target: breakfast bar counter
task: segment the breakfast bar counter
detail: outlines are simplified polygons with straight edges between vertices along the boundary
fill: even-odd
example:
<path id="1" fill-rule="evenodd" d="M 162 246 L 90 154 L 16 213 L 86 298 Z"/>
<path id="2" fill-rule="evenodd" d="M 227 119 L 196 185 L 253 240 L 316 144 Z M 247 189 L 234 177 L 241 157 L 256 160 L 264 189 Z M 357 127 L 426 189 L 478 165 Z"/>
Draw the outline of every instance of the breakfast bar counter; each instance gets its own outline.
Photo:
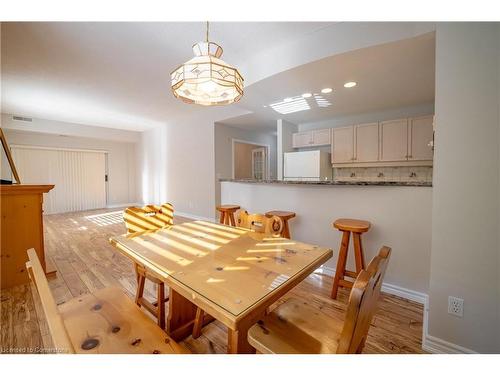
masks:
<path id="1" fill-rule="evenodd" d="M 432 182 L 426 181 L 386 181 L 382 180 L 378 181 L 363 181 L 359 180 L 345 181 L 309 181 L 301 180 L 303 181 L 296 180 L 292 181 L 284 180 L 267 180 L 245 179 L 220 179 L 220 182 L 252 183 L 253 184 L 271 184 L 294 185 L 310 185 L 333 186 L 409 186 L 432 187 Z"/>
<path id="2" fill-rule="evenodd" d="M 383 245 L 393 248 L 391 263 L 387 271 L 386 282 L 399 290 L 410 290 L 420 293 L 428 292 L 431 239 L 432 205 L 432 188 L 430 182 L 402 181 L 398 182 L 380 181 L 376 182 L 358 181 L 340 182 L 221 180 L 221 204 L 234 204 L 251 213 L 263 213 L 274 210 L 295 212 L 296 216 L 289 222 L 291 239 L 324 247 L 334 249 L 333 257 L 321 270 L 327 274 L 332 275 L 336 266 L 341 233 L 332 227 L 332 223 L 338 218 L 353 218 L 369 221 L 373 227 L 362 237 L 366 259 L 371 259 Z M 348 268 L 353 269 L 353 259 L 348 257 Z"/>

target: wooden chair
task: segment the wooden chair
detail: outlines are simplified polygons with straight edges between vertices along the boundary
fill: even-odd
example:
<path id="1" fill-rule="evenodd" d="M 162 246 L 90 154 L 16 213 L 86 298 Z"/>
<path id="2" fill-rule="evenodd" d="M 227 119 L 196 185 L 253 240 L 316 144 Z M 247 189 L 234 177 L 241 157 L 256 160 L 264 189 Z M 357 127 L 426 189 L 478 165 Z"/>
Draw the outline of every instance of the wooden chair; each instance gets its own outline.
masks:
<path id="1" fill-rule="evenodd" d="M 291 239 L 291 238 L 288 221 L 296 216 L 295 212 L 286 211 L 272 210 L 274 211 L 269 211 L 265 213 L 266 217 L 270 218 L 274 216 L 276 216 L 282 219 L 284 226 L 283 225 L 283 230 L 281 236 L 285 238 Z"/>
<path id="2" fill-rule="evenodd" d="M 169 203 L 165 203 L 160 206 L 158 205 L 147 205 L 143 207 L 129 207 L 125 209 L 123 216 L 124 221 L 127 229 L 127 233 L 131 233 L 142 232 L 148 230 L 158 229 L 171 226 L 173 223 L 174 212 L 173 205 Z"/>
<path id="3" fill-rule="evenodd" d="M 143 267 L 136 263 L 135 268 L 138 285 L 135 300 L 137 305 L 145 308 L 157 318 L 158 325 L 165 330 L 165 304 L 169 299 L 165 294 L 165 285 L 161 280 L 152 275 Z M 147 205 L 143 207 L 129 207 L 125 209 L 123 217 L 127 230 L 129 234 L 169 227 L 173 225 L 174 210 L 173 205 L 169 203 L 165 203 L 160 206 L 156 205 Z M 143 297 L 146 278 L 157 286 L 157 301 L 151 302 Z"/>
<path id="4" fill-rule="evenodd" d="M 284 228 L 283 220 L 277 216 L 266 217 L 265 215 L 259 214 L 250 214 L 245 210 L 239 211 L 237 223 L 239 227 L 250 229 L 256 232 L 261 233 L 265 233 L 266 235 L 277 236 L 281 236 Z"/>
<path id="5" fill-rule="evenodd" d="M 391 248 L 383 247 L 378 254 L 370 263 L 366 270 L 362 270 L 354 283 L 350 295 L 344 322 L 327 315 L 321 311 L 295 298 L 291 298 L 271 312 L 248 331 L 248 342 L 261 353 L 278 353 L 287 354 L 314 353 L 345 354 L 362 352 L 371 322 L 376 309 L 382 283 L 391 252 Z"/>
<path id="6" fill-rule="evenodd" d="M 60 353 L 116 354 L 120 353 L 135 354 L 159 353 L 168 354 L 179 354 L 188 352 L 173 340 L 138 308 L 119 288 L 111 287 L 99 290 L 93 293 L 79 296 L 59 306 L 55 302 L 35 249 L 28 249 L 28 256 L 29 260 L 26 264 L 29 274 L 37 289 L 55 349 Z"/>

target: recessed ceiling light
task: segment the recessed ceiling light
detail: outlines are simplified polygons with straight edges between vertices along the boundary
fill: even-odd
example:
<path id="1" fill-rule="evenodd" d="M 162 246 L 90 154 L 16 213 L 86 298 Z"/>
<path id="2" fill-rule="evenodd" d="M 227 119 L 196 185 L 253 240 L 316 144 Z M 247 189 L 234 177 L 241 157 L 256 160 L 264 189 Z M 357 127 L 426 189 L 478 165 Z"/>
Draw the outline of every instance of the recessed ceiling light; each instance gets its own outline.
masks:
<path id="1" fill-rule="evenodd" d="M 286 98 L 282 101 L 286 102 L 290 102 L 293 101 L 293 98 L 289 97 Z"/>
<path id="2" fill-rule="evenodd" d="M 332 89 L 330 88 L 325 88 L 320 91 L 325 94 L 333 92 L 332 91 Z"/>
<path id="3" fill-rule="evenodd" d="M 347 88 L 351 88 L 356 86 L 357 84 L 356 82 L 352 81 L 350 82 L 348 82 L 344 84 L 344 87 Z"/>
<path id="4" fill-rule="evenodd" d="M 310 93 L 306 93 L 302 94 L 303 99 L 304 98 L 308 98 L 312 97 L 312 94 Z"/>

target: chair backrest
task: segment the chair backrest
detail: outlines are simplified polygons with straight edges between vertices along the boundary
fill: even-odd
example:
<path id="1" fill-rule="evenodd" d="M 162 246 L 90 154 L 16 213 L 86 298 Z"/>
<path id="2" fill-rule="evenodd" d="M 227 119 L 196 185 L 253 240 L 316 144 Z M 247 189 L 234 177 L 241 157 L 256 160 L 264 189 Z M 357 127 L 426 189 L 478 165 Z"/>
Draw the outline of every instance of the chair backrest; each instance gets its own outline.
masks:
<path id="1" fill-rule="evenodd" d="M 134 233 L 149 230 L 159 229 L 173 225 L 173 218 L 174 212 L 173 205 L 169 203 L 165 203 L 160 206 L 158 205 L 147 205 L 143 207 L 129 207 L 125 209 L 123 216 L 124 221 L 127 229 L 127 233 Z"/>
<path id="2" fill-rule="evenodd" d="M 63 353 L 74 353 L 74 349 L 72 345 L 65 326 L 49 287 L 46 277 L 36 252 L 33 248 L 32 248 L 27 251 L 29 260 L 26 264 L 30 278 L 34 283 L 40 297 L 41 303 L 48 325 L 48 326 L 55 348 L 61 349 Z"/>
<path id="3" fill-rule="evenodd" d="M 250 214 L 245 210 L 240 210 L 238 215 L 237 226 L 248 229 L 252 230 L 259 233 L 264 233 L 268 235 L 280 236 L 283 230 L 283 223 L 282 219 L 276 216 L 269 218 L 264 215 L 260 214 Z"/>
<path id="4" fill-rule="evenodd" d="M 378 255 L 373 258 L 366 270 L 362 270 L 355 281 L 350 294 L 346 315 L 343 328 L 337 349 L 337 353 L 361 353 L 365 343 L 369 328 L 379 300 L 381 287 L 391 252 L 391 248 L 383 246 Z"/>

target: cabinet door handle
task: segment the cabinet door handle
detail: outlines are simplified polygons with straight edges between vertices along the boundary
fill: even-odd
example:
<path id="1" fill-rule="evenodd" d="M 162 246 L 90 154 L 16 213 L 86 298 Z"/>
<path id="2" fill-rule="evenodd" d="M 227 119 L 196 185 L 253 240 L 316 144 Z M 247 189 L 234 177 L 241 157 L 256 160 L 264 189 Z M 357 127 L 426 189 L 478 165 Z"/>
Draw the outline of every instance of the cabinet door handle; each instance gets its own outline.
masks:
<path id="1" fill-rule="evenodd" d="M 412 158 L 413 156 L 412 155 L 408 155 L 408 158 Z"/>

